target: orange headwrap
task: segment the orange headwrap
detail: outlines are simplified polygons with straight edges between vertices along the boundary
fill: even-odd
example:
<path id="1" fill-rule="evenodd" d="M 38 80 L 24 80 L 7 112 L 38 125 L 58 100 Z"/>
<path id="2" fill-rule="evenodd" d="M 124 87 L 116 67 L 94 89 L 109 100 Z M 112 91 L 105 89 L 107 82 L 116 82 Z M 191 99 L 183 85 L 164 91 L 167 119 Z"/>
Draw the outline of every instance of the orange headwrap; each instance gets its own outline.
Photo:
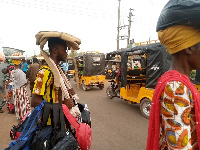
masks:
<path id="1" fill-rule="evenodd" d="M 17 59 L 13 59 L 12 62 L 14 65 L 19 65 L 21 62 L 21 60 Z"/>
<path id="2" fill-rule="evenodd" d="M 169 27 L 167 29 L 159 31 L 158 33 L 158 37 L 161 43 L 162 44 L 166 46 L 169 50 L 170 54 L 173 54 L 178 52 L 182 50 L 190 47 L 200 42 L 200 30 L 197 29 L 189 26 L 180 25 L 177 25 Z"/>

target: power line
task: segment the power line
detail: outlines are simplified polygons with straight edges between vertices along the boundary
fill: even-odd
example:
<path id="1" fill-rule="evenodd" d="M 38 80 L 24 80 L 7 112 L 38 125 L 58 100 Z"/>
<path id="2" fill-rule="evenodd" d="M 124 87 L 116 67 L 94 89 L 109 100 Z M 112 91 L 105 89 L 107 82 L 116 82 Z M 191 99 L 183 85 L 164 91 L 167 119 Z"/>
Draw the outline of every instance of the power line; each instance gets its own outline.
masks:
<path id="1" fill-rule="evenodd" d="M 1 0 L 0 2 L 6 3 L 9 4 L 21 6 L 26 7 L 40 9 L 44 10 L 57 12 L 71 14 L 76 15 L 80 15 L 89 17 L 93 16 L 94 17 L 102 17 L 110 19 L 115 19 L 115 16 L 114 15 L 110 15 L 103 13 L 97 13 L 95 8 L 94 10 L 93 8 L 93 10 L 90 8 L 91 11 L 92 10 L 92 13 L 86 10 L 89 10 L 89 8 L 80 7 L 78 8 L 82 8 L 78 10 L 76 9 L 70 9 L 76 6 L 75 5 L 73 6 L 70 5 L 70 7 L 67 5 L 55 4 L 53 7 L 45 4 L 45 7 L 42 2 L 38 3 L 40 4 L 36 3 L 25 2 L 13 0 L 12 2 L 10 1 L 3 1 Z M 79 10 L 84 9 L 84 12 Z M 101 10 L 99 10 L 103 12 L 105 11 Z M 54 6 L 56 5 L 59 7 Z M 64 7 L 66 8 L 63 8 Z"/>
<path id="2" fill-rule="evenodd" d="M 45 10 L 50 11 L 52 11 L 60 13 L 65 13 L 73 15 L 79 15 L 89 17 L 94 17 L 98 18 L 99 17 L 103 17 L 105 19 L 116 20 L 116 18 L 114 15 L 100 14 L 94 12 L 91 16 L 91 13 L 87 11 L 83 11 L 85 12 L 78 10 L 80 11 L 75 10 L 65 9 L 63 9 L 59 7 L 54 6 L 50 8 L 49 6 L 47 7 L 48 6 L 43 6 L 40 0 L 40 4 L 27 2 L 27 3 L 22 2 L 18 0 L 6 1 L 1 0 L 0 2 L 1 2 L 9 4 L 21 6 L 26 7 L 32 8 Z M 141 24 L 148 26 L 149 26 L 149 24 L 145 23 L 144 23 L 146 19 L 136 18 L 134 18 L 136 22 L 136 23 Z M 60 5 L 62 4 L 58 4 L 56 5 Z M 38 1 L 36 0 L 35 0 L 36 2 Z M 49 2 L 48 2 L 49 4 L 51 3 Z M 55 4 L 57 3 L 52 3 Z M 87 3 L 90 4 L 92 3 Z M 64 6 L 66 6 L 65 4 Z M 136 11 L 137 13 L 137 10 Z"/>
<path id="3" fill-rule="evenodd" d="M 71 14 L 74 15 L 80 15 L 84 16 L 87 14 L 83 14 L 86 12 L 83 13 L 82 11 L 76 11 L 80 13 L 73 13 L 70 11 L 65 11 L 67 10 L 63 11 L 62 10 L 58 11 L 53 9 L 46 8 L 46 10 L 50 11 L 54 11 L 62 13 L 62 12 L 65 13 Z M 133 18 L 135 19 L 135 23 L 137 24 L 141 24 L 147 26 L 149 26 L 149 24 L 145 23 L 145 21 L 146 19 L 137 18 Z M 21 5 L 18 3 L 13 3 L 6 1 L 8 2 L 1 1 L 0 2 L 4 2 L 5 3 L 10 4 L 10 3 L 14 5 L 25 6 L 27 5 Z M 88 18 L 89 17 L 100 17 L 102 16 L 92 15 L 87 15 Z M 111 17 L 106 19 L 116 20 L 116 18 L 112 17 L 114 18 Z M 39 7 L 34 6 L 36 7 L 29 6 L 32 8 L 34 8 L 38 9 Z M 108 17 L 108 16 L 103 15 L 105 14 L 100 14 L 103 16 Z M 55 7 L 51 7 L 56 9 L 58 8 Z"/>

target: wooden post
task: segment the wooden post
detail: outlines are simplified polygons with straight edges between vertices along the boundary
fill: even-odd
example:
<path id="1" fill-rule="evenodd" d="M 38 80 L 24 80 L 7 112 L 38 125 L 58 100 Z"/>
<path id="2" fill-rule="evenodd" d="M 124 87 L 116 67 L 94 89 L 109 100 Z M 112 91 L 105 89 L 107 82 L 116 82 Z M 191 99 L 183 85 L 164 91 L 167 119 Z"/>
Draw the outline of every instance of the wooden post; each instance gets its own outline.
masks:
<path id="1" fill-rule="evenodd" d="M 72 53 L 72 57 L 74 62 L 75 68 L 75 74 L 77 86 L 77 89 L 79 89 L 79 83 L 78 70 L 75 57 L 74 51 L 72 47 L 70 47 L 71 53 Z"/>

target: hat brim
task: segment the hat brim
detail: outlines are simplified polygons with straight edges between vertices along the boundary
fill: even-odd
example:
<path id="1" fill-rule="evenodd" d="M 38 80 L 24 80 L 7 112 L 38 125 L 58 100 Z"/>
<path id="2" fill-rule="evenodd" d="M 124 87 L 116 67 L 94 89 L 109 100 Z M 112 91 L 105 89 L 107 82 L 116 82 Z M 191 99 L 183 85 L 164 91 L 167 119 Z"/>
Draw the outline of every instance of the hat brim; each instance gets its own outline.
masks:
<path id="1" fill-rule="evenodd" d="M 79 47 L 80 43 L 81 45 L 81 40 L 78 38 L 77 38 L 74 36 L 67 33 L 54 31 L 43 31 L 39 32 L 35 35 L 36 39 L 36 45 L 40 45 L 43 48 L 46 43 L 47 42 L 49 37 L 57 37 L 65 41 L 66 41 L 66 43 L 68 47 L 72 47 L 74 51 L 75 50 L 81 49 Z"/>

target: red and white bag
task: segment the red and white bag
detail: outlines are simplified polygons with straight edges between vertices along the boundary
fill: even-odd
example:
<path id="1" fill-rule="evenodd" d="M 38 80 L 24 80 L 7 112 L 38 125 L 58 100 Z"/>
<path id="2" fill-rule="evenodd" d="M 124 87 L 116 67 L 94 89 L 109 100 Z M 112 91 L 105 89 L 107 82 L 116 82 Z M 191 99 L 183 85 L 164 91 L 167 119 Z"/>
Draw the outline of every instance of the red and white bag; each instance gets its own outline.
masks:
<path id="1" fill-rule="evenodd" d="M 84 123 L 79 124 L 74 116 L 72 116 L 68 108 L 65 104 L 62 104 L 63 111 L 66 117 L 72 126 L 75 128 L 76 132 L 75 136 L 78 142 L 81 149 L 82 150 L 89 150 L 91 145 L 92 137 L 92 130 L 88 124 Z"/>

